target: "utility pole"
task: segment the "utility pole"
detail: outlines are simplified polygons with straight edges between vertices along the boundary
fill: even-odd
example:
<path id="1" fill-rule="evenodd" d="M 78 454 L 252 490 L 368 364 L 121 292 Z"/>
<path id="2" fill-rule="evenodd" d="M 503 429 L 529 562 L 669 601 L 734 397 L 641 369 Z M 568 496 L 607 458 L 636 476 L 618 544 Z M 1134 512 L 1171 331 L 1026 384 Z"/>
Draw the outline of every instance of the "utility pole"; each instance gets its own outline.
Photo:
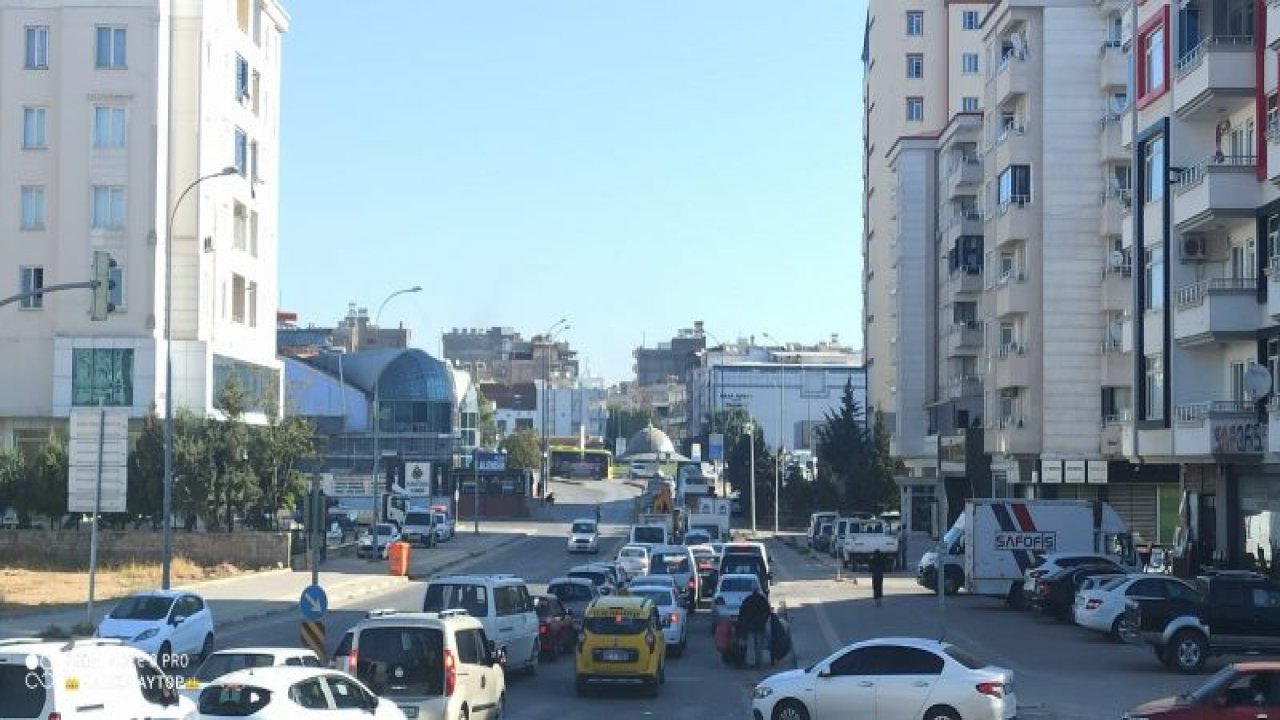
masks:
<path id="1" fill-rule="evenodd" d="M 94 626 L 94 615 L 98 535 L 98 527 L 100 520 L 104 456 L 106 414 L 104 404 L 104 400 L 100 395 L 99 400 L 99 436 L 98 441 L 94 507 L 91 534 L 89 569 L 89 592 L 87 608 L 87 625 Z"/>

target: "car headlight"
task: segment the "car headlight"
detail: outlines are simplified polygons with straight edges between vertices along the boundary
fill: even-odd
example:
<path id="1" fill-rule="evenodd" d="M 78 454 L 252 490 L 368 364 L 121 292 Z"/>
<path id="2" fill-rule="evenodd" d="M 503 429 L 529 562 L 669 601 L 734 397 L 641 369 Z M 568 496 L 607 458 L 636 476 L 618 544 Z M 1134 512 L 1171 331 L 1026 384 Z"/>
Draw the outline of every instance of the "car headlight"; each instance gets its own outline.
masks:
<path id="1" fill-rule="evenodd" d="M 754 688 L 753 695 L 753 699 L 763 699 L 768 697 L 773 694 L 773 690 L 771 687 L 763 685 L 759 685 Z"/>
<path id="2" fill-rule="evenodd" d="M 144 641 L 150 639 L 154 637 L 158 634 L 158 629 L 152 628 L 145 631 L 134 637 L 134 641 Z"/>

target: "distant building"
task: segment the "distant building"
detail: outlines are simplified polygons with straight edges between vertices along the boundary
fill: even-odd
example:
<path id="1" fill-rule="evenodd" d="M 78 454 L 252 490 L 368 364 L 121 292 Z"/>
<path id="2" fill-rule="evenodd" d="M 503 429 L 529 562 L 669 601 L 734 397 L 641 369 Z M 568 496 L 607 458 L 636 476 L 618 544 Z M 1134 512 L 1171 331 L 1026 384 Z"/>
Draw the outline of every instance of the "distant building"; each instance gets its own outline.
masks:
<path id="1" fill-rule="evenodd" d="M 655 348 L 637 347 L 633 354 L 636 360 L 635 370 L 638 385 L 642 387 L 666 384 L 670 382 L 685 383 L 688 372 L 698 365 L 698 353 L 707 347 L 703 321 L 695 321 L 693 328 L 680 330 L 671 340 L 659 343 Z"/>
<path id="2" fill-rule="evenodd" d="M 410 331 L 406 328 L 379 328 L 372 323 L 367 309 L 350 302 L 347 315 L 336 323 L 334 327 L 319 327 L 312 325 L 298 328 L 296 313 L 284 312 L 277 313 L 277 345 L 279 354 L 289 356 L 295 354 L 294 347 L 300 352 L 306 352 L 308 348 L 318 346 L 340 348 L 351 353 L 383 348 L 408 348 L 410 339 Z"/>
<path id="3" fill-rule="evenodd" d="M 575 383 L 579 374 L 579 363 L 576 353 L 567 342 L 538 335 L 526 341 L 519 332 L 509 327 L 492 327 L 487 329 L 467 328 L 455 328 L 442 335 L 443 356 L 456 367 L 466 370 L 481 381 L 514 384 L 543 380 L 558 386 L 566 386 Z"/>

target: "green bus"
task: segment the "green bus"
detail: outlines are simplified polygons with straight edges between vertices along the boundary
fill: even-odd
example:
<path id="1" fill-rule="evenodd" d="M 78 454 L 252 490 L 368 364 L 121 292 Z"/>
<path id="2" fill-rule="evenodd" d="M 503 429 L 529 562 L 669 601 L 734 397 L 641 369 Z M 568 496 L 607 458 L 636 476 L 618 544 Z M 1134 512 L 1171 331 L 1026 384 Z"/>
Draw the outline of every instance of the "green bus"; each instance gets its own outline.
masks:
<path id="1" fill-rule="evenodd" d="M 554 477 L 602 480 L 609 478 L 612 462 L 612 453 L 603 449 L 589 449 L 581 450 L 575 447 L 562 447 L 554 446 L 549 449 L 549 464 L 550 474 Z"/>

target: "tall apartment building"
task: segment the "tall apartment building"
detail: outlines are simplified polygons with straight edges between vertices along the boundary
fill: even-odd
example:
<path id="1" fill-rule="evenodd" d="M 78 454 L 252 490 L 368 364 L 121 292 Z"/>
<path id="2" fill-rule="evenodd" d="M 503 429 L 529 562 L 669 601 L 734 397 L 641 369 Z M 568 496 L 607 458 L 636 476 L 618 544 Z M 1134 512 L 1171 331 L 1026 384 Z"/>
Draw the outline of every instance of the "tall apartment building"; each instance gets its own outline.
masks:
<path id="1" fill-rule="evenodd" d="M 89 291 L 50 292 L 0 309 L 0 353 L 7 365 L 0 400 L 0 444 L 41 442 L 52 425 L 64 424 L 73 407 L 98 404 L 127 407 L 135 419 L 164 404 L 166 285 L 171 289 L 174 405 L 208 413 L 221 384 L 235 375 L 255 398 L 250 419 L 262 420 L 267 407 L 281 407 L 281 367 L 275 356 L 280 53 L 289 18 L 276 0 L 196 0 L 30 1 L 2 0 L 0 8 L 0 142 L 0 164 L 7 168 L 0 186 L 0 270 L 4 295 L 88 279 L 94 250 L 106 250 L 116 261 L 113 313 L 102 323 L 89 320 Z M 230 165 L 236 173 L 209 179 L 189 192 L 170 228 L 169 215 L 192 180 L 220 172 Z M 172 233 L 172 277 L 166 284 L 167 236 Z"/>

